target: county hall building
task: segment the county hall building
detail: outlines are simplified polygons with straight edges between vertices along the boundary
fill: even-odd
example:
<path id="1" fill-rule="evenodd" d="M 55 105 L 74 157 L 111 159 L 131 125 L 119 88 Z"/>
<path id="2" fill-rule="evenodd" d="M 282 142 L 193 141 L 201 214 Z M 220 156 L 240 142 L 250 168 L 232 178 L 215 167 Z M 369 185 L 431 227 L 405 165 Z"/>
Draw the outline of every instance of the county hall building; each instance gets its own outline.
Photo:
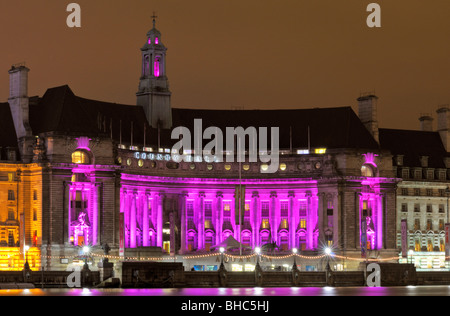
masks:
<path id="1" fill-rule="evenodd" d="M 171 107 L 171 96 L 166 69 L 166 48 L 163 44 L 161 34 L 153 25 L 141 50 L 142 66 L 135 105 L 125 105 L 86 99 L 79 96 L 67 86 L 50 88 L 40 97 L 28 96 L 28 67 L 16 64 L 9 70 L 10 92 L 8 101 L 0 104 L 0 270 L 22 270 L 25 256 L 33 269 L 64 270 L 79 261 L 81 247 L 88 244 L 94 261 L 100 259 L 107 243 L 111 261 L 118 262 L 126 258 L 184 261 L 186 269 L 202 267 L 217 268 L 218 245 L 225 246 L 227 253 L 235 256 L 252 254 L 257 246 L 274 256 L 288 256 L 296 248 L 300 257 L 297 262 L 301 269 L 317 269 L 324 250 L 328 246 L 336 256 L 335 268 L 344 269 L 356 268 L 363 257 L 396 261 L 399 254 L 398 234 L 399 222 L 397 195 L 400 181 L 400 165 L 394 165 L 400 154 L 379 142 L 385 134 L 377 125 L 377 96 L 365 94 L 358 99 L 358 115 L 349 107 L 299 109 L 293 110 L 197 110 Z M 171 147 L 180 139 L 171 139 L 171 131 L 181 125 L 193 131 L 195 119 L 201 120 L 203 131 L 210 127 L 223 131 L 228 127 L 279 128 L 279 163 L 275 172 L 266 173 L 270 163 L 260 161 L 244 162 L 216 159 L 222 155 L 235 158 L 236 151 L 213 152 L 215 158 L 209 159 L 194 151 L 174 152 Z M 231 240 L 240 241 L 240 249 L 233 249 L 224 243 Z M 440 162 L 440 170 L 447 181 L 447 168 Z M 238 188 L 243 192 L 241 203 L 236 203 Z M 191 157 L 179 162 L 176 158 L 180 153 Z M 268 133 L 268 149 L 275 139 Z M 203 140 L 203 148 L 209 141 Z"/>

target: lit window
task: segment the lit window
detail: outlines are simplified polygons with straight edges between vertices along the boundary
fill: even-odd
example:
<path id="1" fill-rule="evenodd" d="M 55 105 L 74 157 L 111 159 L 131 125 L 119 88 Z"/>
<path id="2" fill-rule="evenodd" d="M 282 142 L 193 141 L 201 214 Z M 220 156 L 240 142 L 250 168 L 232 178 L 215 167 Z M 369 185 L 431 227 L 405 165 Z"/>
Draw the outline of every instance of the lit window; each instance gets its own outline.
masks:
<path id="1" fill-rule="evenodd" d="M 326 148 L 316 148 L 315 150 L 315 154 L 325 154 L 326 152 Z"/>
<path id="2" fill-rule="evenodd" d="M 262 222 L 262 228 L 265 229 L 269 229 L 270 227 L 269 220 L 267 219 L 263 219 Z"/>
<path id="3" fill-rule="evenodd" d="M 288 223 L 287 219 L 283 219 L 281 222 L 281 228 L 284 229 L 288 229 Z"/>
<path id="4" fill-rule="evenodd" d="M 86 153 L 82 151 L 77 151 L 72 154 L 72 163 L 77 164 L 87 164 L 89 163 L 89 159 Z"/>
<path id="5" fill-rule="evenodd" d="M 297 150 L 297 154 L 301 155 L 305 155 L 309 154 L 309 150 L 307 149 L 299 149 L 301 150 Z"/>
<path id="6" fill-rule="evenodd" d="M 159 40 L 157 36 L 155 39 L 155 44 L 158 45 L 159 44 Z"/>
<path id="7" fill-rule="evenodd" d="M 361 168 L 361 175 L 364 177 L 372 177 L 374 176 L 374 172 L 372 167 L 368 165 L 363 165 Z"/>
<path id="8" fill-rule="evenodd" d="M 151 44 L 151 38 L 148 39 L 148 44 Z"/>
<path id="9" fill-rule="evenodd" d="M 303 217 L 300 221 L 300 228 L 302 229 L 306 229 L 306 219 L 304 218 Z"/>
<path id="10" fill-rule="evenodd" d="M 8 181 L 11 182 L 14 180 L 14 173 L 8 173 Z"/>
<path id="11" fill-rule="evenodd" d="M 205 229 L 211 229 L 212 227 L 212 225 L 211 220 L 205 220 Z"/>

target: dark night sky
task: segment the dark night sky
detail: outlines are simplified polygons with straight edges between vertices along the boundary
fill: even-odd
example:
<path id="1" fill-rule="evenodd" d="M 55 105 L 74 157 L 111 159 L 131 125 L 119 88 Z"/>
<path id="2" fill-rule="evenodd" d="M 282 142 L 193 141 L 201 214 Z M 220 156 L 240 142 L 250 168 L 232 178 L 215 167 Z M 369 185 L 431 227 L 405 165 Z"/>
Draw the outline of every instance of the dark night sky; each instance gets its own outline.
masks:
<path id="1" fill-rule="evenodd" d="M 268 109 L 352 106 L 356 111 L 356 99 L 361 92 L 374 91 L 379 97 L 379 127 L 418 129 L 420 113 L 432 113 L 436 121 L 436 110 L 439 105 L 450 103 L 450 0 L 425 1 L 421 0 L 372 1 L 357 0 L 163 0 L 73 0 L 82 7 L 82 26 L 79 30 L 66 27 L 66 6 L 73 1 L 51 0 L 19 0 L 14 1 L 0 1 L 0 102 L 7 101 L 9 84 L 8 71 L 12 64 L 23 62 L 31 69 L 29 94 L 42 96 L 47 88 L 67 84 L 81 97 L 134 105 L 141 65 L 140 50 L 152 25 L 151 18 L 153 11 L 158 12 L 157 27 L 162 33 L 162 41 L 168 49 L 167 69 L 172 95 L 172 107 Z M 382 16 L 382 28 L 372 29 L 366 26 L 366 6 L 372 2 L 380 3 Z"/>

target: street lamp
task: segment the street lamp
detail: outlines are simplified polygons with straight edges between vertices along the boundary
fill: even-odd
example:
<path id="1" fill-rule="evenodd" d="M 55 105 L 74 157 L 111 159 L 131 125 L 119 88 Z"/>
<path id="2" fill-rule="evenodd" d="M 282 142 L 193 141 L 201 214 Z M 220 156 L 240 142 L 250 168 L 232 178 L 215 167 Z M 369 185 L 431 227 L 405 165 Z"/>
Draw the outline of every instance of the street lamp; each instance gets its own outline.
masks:
<path id="1" fill-rule="evenodd" d="M 257 265 L 259 265 L 259 258 L 261 250 L 261 249 L 260 247 L 256 247 L 255 250 L 256 255 L 257 253 Z"/>
<path id="2" fill-rule="evenodd" d="M 293 248 L 292 250 L 294 258 L 294 266 L 298 265 L 296 263 L 296 255 L 298 251 L 297 248 Z"/>
<path id="3" fill-rule="evenodd" d="M 83 255 L 84 253 L 85 261 L 84 268 L 87 269 L 88 269 L 88 260 L 87 262 L 88 256 L 90 249 L 88 246 L 84 246 L 82 249 Z"/>
<path id="4" fill-rule="evenodd" d="M 220 247 L 219 250 L 221 254 L 221 268 L 223 267 L 224 255 L 225 249 L 224 247 Z"/>
<path id="5" fill-rule="evenodd" d="M 24 267 L 27 271 L 29 269 L 28 256 L 27 258 L 28 251 L 30 247 L 27 245 L 24 246 L 25 256 L 25 262 Z"/>

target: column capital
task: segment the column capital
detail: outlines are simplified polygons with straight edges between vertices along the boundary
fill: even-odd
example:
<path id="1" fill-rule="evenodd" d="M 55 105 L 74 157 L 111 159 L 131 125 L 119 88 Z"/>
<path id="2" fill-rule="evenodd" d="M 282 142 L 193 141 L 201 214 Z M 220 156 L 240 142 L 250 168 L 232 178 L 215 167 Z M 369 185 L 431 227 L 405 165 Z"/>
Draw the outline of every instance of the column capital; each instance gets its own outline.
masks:
<path id="1" fill-rule="evenodd" d="M 271 191 L 270 194 L 270 198 L 277 198 L 277 192 L 275 191 Z"/>
<path id="2" fill-rule="evenodd" d="M 259 198 L 259 192 L 257 191 L 253 191 L 252 194 L 252 198 Z"/>
<path id="3" fill-rule="evenodd" d="M 291 198 L 295 198 L 295 192 L 293 191 L 289 191 L 288 193 L 288 197 Z"/>
<path id="4" fill-rule="evenodd" d="M 217 193 L 216 191 L 216 198 L 223 198 L 223 192 L 222 191 L 218 191 Z"/>
<path id="5" fill-rule="evenodd" d="M 200 198 L 204 198 L 205 196 L 205 192 L 199 192 L 198 197 Z"/>

